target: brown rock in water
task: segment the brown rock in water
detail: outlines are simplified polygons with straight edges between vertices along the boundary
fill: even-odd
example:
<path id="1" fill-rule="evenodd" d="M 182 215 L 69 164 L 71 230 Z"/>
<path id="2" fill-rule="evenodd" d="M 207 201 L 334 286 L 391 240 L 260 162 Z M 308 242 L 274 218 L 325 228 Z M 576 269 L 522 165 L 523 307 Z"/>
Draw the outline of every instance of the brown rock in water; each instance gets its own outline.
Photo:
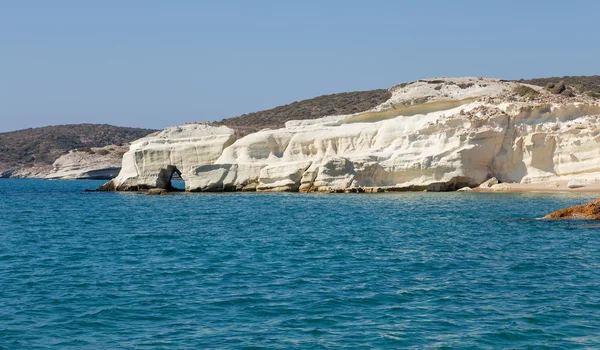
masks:
<path id="1" fill-rule="evenodd" d="M 154 189 L 150 189 L 145 192 L 146 194 L 151 195 L 168 195 L 169 193 L 169 191 L 165 189 L 155 188 Z"/>
<path id="2" fill-rule="evenodd" d="M 588 203 L 567 208 L 559 210 L 544 216 L 544 219 L 577 219 L 596 220 L 600 220 L 600 199 L 598 199 L 589 203 Z"/>

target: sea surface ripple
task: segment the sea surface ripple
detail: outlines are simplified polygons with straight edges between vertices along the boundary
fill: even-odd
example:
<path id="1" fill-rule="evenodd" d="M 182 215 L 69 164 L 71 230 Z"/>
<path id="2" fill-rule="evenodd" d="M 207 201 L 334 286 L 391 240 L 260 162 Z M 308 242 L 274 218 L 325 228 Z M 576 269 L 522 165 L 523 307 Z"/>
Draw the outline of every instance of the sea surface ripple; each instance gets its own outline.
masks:
<path id="1" fill-rule="evenodd" d="M 83 189 L 96 187 L 102 182 L 1 179 L 0 184 L 0 349 L 229 348 L 600 348 L 600 227 L 594 223 L 577 221 L 545 221 L 536 219 L 551 211 L 596 198 L 589 194 L 492 194 L 470 193 L 325 194 L 272 194 L 250 193 L 184 194 L 155 196 L 133 193 L 83 193 Z"/>

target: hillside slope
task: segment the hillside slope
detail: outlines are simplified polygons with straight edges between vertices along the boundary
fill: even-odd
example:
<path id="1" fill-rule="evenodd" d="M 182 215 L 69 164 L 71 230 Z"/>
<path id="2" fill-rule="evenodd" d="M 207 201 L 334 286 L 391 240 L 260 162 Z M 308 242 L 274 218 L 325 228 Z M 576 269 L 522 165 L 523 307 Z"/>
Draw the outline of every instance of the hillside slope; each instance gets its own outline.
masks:
<path id="1" fill-rule="evenodd" d="M 155 132 L 155 130 L 147 129 L 123 127 L 101 124 L 72 124 L 25 129 L 11 132 L 0 133 L 0 175 L 7 176 L 15 172 L 23 171 L 23 177 L 28 172 L 36 172 L 51 168 L 53 162 L 70 150 L 80 148 L 101 147 L 112 144 L 120 144 L 127 143 Z"/>
<path id="2" fill-rule="evenodd" d="M 557 84 L 561 82 L 561 81 L 568 85 L 572 86 L 577 91 L 582 93 L 586 93 L 593 97 L 600 97 L 600 75 L 595 75 L 593 76 L 567 76 L 561 77 L 539 78 L 525 80 L 523 79 L 519 80 L 519 82 L 534 85 L 545 87 L 551 84 Z"/>
<path id="3" fill-rule="evenodd" d="M 366 111 L 386 101 L 391 97 L 391 93 L 386 89 L 379 89 L 375 90 L 350 92 L 325 95 L 280 106 L 270 109 L 246 114 L 213 122 L 212 126 L 226 126 L 237 131 L 240 135 L 246 135 L 266 128 L 275 129 L 284 127 L 286 122 L 292 120 L 304 120 L 317 119 L 325 116 L 353 114 Z M 581 93 L 585 93 L 594 97 L 600 97 L 600 76 L 571 76 L 530 79 L 526 80 L 522 79 L 517 82 L 544 87 L 550 84 L 557 84 L 563 82 Z"/>
<path id="4" fill-rule="evenodd" d="M 244 135 L 267 128 L 275 129 L 284 127 L 286 121 L 293 120 L 299 120 L 316 119 L 326 116 L 351 114 L 366 111 L 386 101 L 391 97 L 391 93 L 385 89 L 379 89 L 377 90 L 349 92 L 325 95 L 277 107 L 267 110 L 246 114 L 239 116 L 225 119 L 212 123 L 215 126 L 226 126 L 239 132 Z"/>

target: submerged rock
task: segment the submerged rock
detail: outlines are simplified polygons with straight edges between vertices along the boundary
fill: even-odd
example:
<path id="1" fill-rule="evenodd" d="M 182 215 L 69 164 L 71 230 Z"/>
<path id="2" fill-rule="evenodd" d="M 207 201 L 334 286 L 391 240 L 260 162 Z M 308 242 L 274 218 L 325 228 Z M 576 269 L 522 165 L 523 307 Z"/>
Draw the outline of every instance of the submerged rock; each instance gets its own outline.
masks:
<path id="1" fill-rule="evenodd" d="M 544 216 L 544 219 L 577 219 L 596 220 L 600 220 L 600 199 L 596 200 L 588 203 L 567 208 L 559 210 Z"/>
<path id="2" fill-rule="evenodd" d="M 154 188 L 156 189 L 150 189 L 144 192 L 147 194 L 150 195 L 167 195 L 171 193 L 168 190 L 164 189 Z"/>
<path id="3" fill-rule="evenodd" d="M 391 99 L 368 111 L 347 115 L 336 115 L 310 120 L 288 121 L 285 127 L 275 130 L 267 129 L 241 137 L 228 127 L 216 127 L 204 124 L 190 124 L 168 128 L 160 133 L 135 141 L 123 157 L 121 173 L 111 183 L 103 186 L 103 190 L 136 190 L 152 188 L 169 188 L 173 174 L 179 174 L 185 182 L 187 191 L 257 191 L 346 192 L 360 188 L 366 192 L 389 191 L 452 191 L 465 187 L 483 186 L 500 188 L 499 183 L 529 183 L 566 180 L 585 174 L 589 178 L 600 175 L 599 134 L 597 119 L 600 114 L 600 103 L 584 95 L 569 98 L 554 94 L 539 87 L 528 86 L 539 93 L 523 97 L 514 91 L 521 84 L 493 79 L 465 78 L 446 78 L 420 81 L 390 87 Z"/>

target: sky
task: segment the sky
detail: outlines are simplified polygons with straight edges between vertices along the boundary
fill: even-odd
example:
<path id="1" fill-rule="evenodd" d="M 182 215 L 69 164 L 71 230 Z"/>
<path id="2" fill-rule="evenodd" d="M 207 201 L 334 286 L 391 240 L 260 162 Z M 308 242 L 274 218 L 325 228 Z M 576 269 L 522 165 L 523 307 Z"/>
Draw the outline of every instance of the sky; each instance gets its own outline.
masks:
<path id="1" fill-rule="evenodd" d="M 124 126 L 159 128 L 195 121 L 214 121 L 330 93 L 387 88 L 397 83 L 431 77 L 478 76 L 512 79 L 572 75 L 599 75 L 600 39 L 597 23 L 600 1 L 459 1 L 358 1 L 348 0 L 310 1 L 167 1 L 139 0 L 67 1 L 63 0 L 41 1 L 0 1 L 0 132 L 40 126 L 79 123 L 103 123 Z"/>

